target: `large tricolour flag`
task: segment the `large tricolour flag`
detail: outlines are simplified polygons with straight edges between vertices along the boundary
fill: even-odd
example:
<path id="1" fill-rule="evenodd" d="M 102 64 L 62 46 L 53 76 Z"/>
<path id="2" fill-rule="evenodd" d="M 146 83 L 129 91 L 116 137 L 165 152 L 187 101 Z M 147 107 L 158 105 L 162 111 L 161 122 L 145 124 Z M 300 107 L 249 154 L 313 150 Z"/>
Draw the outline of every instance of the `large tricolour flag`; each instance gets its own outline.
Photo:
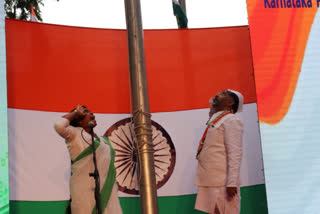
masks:
<path id="1" fill-rule="evenodd" d="M 118 151 L 118 155 L 129 151 L 130 143 L 130 99 L 128 61 L 126 30 L 107 30 L 71 27 L 43 24 L 33 24 L 12 20 L 6 20 L 7 44 L 8 96 L 10 190 L 11 210 L 15 213 L 63 213 L 69 199 L 70 159 L 64 140 L 52 129 L 55 121 L 78 104 L 84 104 L 95 113 L 98 125 L 94 131 L 100 135 L 108 135 Z M 239 114 L 244 123 L 244 154 L 241 171 L 242 214 L 266 213 L 266 202 L 254 80 L 248 26 L 209 29 L 197 29 L 185 31 L 173 30 L 148 30 L 144 32 L 147 78 L 153 124 L 158 190 L 159 213 L 196 213 L 193 209 L 197 190 L 193 183 L 197 162 L 195 157 L 198 144 L 208 118 L 208 99 L 220 90 L 229 88 L 240 91 L 245 97 L 244 112 Z M 139 188 L 133 184 L 136 180 L 133 168 L 127 167 L 119 160 L 116 164 L 121 205 L 125 213 L 131 214 L 140 213 L 140 201 L 137 192 Z M 163 161 L 159 157 L 171 157 Z M 21 36 L 26 40 L 20 41 Z"/>

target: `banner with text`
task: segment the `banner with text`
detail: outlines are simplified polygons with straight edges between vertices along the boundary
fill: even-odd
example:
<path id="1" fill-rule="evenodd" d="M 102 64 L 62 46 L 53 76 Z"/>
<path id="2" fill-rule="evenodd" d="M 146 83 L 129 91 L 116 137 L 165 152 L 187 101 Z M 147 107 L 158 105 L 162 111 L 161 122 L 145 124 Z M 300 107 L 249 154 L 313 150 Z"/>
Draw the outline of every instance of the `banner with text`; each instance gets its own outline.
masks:
<path id="1" fill-rule="evenodd" d="M 260 124 L 262 145 L 268 202 L 269 214 L 288 214 L 297 213 L 312 214 L 319 213 L 320 193 L 315 187 L 320 186 L 320 158 L 317 152 L 320 148 L 320 116 L 318 112 L 320 84 L 320 19 L 319 0 L 247 0 L 248 11 L 257 94 L 257 100 Z"/>

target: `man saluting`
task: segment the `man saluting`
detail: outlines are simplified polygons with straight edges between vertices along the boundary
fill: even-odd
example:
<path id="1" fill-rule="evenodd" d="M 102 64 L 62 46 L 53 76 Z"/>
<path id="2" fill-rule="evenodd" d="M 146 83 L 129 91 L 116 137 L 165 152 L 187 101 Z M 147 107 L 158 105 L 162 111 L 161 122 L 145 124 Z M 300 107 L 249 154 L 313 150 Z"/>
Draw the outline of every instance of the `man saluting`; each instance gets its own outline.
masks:
<path id="1" fill-rule="evenodd" d="M 198 187 L 198 192 L 195 207 L 195 209 L 214 214 L 238 214 L 240 210 L 240 193 L 239 189 L 240 181 L 240 167 L 242 156 L 242 141 L 243 125 L 241 121 L 234 113 L 242 111 L 243 101 L 243 97 L 241 93 L 231 90 L 224 90 L 217 93 L 214 97 L 210 99 L 210 106 L 209 119 L 207 123 L 207 127 L 200 141 L 197 154 L 198 165 L 195 178 L 195 183 Z"/>

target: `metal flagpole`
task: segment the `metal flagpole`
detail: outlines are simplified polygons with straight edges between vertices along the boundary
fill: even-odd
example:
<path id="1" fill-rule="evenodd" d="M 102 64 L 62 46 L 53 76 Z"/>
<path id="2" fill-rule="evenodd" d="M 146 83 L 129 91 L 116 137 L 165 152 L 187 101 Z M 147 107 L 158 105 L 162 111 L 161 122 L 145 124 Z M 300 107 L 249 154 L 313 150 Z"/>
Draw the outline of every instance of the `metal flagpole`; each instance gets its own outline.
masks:
<path id="1" fill-rule="evenodd" d="M 151 116 L 149 112 L 149 102 L 147 84 L 145 64 L 144 48 L 142 24 L 140 0 L 125 0 L 126 18 L 128 43 L 129 55 L 130 79 L 132 99 L 133 109 L 133 118 L 134 128 L 139 164 L 139 176 L 141 203 L 141 208 L 142 214 L 157 214 L 158 212 L 156 184 L 154 164 L 153 148 L 152 141 Z"/>

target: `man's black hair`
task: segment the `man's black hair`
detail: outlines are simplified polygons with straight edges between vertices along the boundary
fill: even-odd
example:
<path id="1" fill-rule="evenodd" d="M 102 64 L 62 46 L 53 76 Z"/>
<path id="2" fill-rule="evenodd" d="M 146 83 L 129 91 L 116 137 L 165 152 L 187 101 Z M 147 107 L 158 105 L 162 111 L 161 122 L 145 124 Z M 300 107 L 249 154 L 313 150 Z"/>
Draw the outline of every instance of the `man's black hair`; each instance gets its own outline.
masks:
<path id="1" fill-rule="evenodd" d="M 76 127 L 80 126 L 79 125 L 79 122 L 84 118 L 82 117 L 78 117 L 80 116 L 76 117 L 72 120 L 70 121 L 70 125 Z M 77 108 L 75 108 L 70 111 L 71 112 L 72 112 Z M 82 106 L 84 108 L 88 108 L 86 106 Z"/>

